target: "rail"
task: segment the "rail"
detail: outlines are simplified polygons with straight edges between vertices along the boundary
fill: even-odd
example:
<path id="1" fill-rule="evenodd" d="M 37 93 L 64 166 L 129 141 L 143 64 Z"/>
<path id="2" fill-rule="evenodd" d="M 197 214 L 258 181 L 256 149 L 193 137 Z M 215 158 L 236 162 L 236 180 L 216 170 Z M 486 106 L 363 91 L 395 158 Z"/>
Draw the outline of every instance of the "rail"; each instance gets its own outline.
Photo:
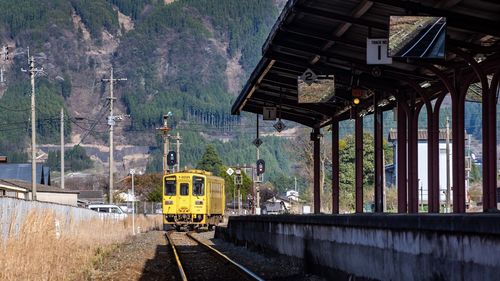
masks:
<path id="1" fill-rule="evenodd" d="M 236 262 L 218 250 L 193 236 L 191 233 L 186 233 L 187 237 L 205 249 L 211 254 L 215 256 L 219 259 L 226 264 L 230 264 L 234 270 L 238 272 L 244 280 L 248 280 L 263 281 L 263 279 L 244 266 Z M 171 232 L 167 232 L 166 236 L 174 254 L 175 258 L 182 280 L 188 280 L 185 270 L 175 244 L 173 240 L 170 236 Z"/>
<path id="2" fill-rule="evenodd" d="M 172 250 L 177 264 L 180 276 L 183 281 L 188 281 L 183 266 L 181 262 L 177 251 L 172 239 L 171 239 L 169 234 L 167 232 L 165 235 L 168 242 L 171 247 Z"/>

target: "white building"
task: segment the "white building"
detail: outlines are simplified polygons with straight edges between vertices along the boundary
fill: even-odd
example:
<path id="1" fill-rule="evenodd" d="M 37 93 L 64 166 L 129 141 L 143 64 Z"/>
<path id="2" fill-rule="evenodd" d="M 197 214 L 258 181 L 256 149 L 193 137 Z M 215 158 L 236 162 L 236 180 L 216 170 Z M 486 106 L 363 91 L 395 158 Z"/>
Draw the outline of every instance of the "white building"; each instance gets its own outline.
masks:
<path id="1" fill-rule="evenodd" d="M 422 204 L 427 205 L 428 199 L 428 178 L 429 180 L 428 169 L 429 164 L 428 157 L 428 141 L 427 130 L 418 130 L 418 137 L 417 150 L 418 158 L 418 183 L 419 189 L 418 193 L 419 203 Z M 452 160 L 452 149 L 453 145 L 452 140 L 451 129 L 449 136 L 449 152 L 448 156 L 449 160 L 449 168 L 447 165 L 446 153 L 447 149 L 446 140 L 446 130 L 440 130 L 439 137 L 439 180 L 440 200 L 441 204 L 446 204 L 447 178 L 447 168 L 449 173 L 450 187 L 453 187 L 452 179 L 453 181 Z M 391 130 L 389 134 L 389 142 L 394 143 L 394 160 L 395 158 L 394 172 L 397 176 L 397 131 Z M 453 192 L 451 189 L 450 199 L 452 205 Z M 395 182 L 394 184 L 398 182 L 395 176 Z M 465 134 L 467 141 L 468 135 Z M 409 163 L 410 166 L 413 163 Z"/>
<path id="2" fill-rule="evenodd" d="M 55 187 L 45 185 L 37 184 L 37 200 L 39 201 L 63 204 L 68 205 L 77 206 L 78 191 L 62 189 Z M 31 182 L 29 182 L 18 180 L 4 179 L 0 179 L 0 196 L 14 197 L 19 199 L 32 200 L 32 189 Z"/>

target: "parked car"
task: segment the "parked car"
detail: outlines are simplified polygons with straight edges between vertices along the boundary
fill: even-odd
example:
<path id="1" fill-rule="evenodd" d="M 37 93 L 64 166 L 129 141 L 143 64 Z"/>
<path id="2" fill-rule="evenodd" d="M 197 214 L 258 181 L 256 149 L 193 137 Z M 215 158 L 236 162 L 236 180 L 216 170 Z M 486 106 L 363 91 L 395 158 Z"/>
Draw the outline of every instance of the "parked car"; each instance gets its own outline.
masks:
<path id="1" fill-rule="evenodd" d="M 115 205 L 107 204 L 93 204 L 88 206 L 88 208 L 95 211 L 99 213 L 102 218 L 123 219 L 127 218 L 127 214 L 119 207 Z"/>

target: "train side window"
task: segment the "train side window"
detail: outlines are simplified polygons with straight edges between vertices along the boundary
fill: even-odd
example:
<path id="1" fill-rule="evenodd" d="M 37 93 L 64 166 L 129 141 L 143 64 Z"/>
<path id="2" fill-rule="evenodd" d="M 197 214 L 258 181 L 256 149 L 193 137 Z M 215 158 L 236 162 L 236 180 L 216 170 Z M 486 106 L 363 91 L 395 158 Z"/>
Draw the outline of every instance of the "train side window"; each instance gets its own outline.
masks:
<path id="1" fill-rule="evenodd" d="M 181 183 L 180 186 L 180 195 L 183 196 L 189 195 L 189 184 L 187 183 Z"/>
<path id="2" fill-rule="evenodd" d="M 165 181 L 165 185 L 164 192 L 166 196 L 172 196 L 176 195 L 176 182 L 175 178 L 166 178 Z"/>
<path id="3" fill-rule="evenodd" d="M 204 196 L 204 178 L 200 177 L 193 177 L 193 195 L 198 196 Z"/>

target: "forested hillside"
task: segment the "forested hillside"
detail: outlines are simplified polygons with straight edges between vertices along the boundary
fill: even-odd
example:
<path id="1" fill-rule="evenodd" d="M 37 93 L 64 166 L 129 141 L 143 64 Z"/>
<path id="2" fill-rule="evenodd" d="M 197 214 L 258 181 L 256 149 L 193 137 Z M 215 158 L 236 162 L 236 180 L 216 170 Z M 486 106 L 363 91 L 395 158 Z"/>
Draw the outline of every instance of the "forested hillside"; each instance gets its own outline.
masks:
<path id="1" fill-rule="evenodd" d="M 170 111 L 174 115 L 169 121 L 173 134 L 181 133 L 181 166 L 194 167 L 202 155 L 207 143 L 212 143 L 226 165 L 249 164 L 256 160 L 255 148 L 251 143 L 255 135 L 253 131 L 253 118 L 230 115 L 230 107 L 261 55 L 261 47 L 286 0 L 176 0 L 2 0 L 0 4 L 0 45 L 9 45 L 9 59 L 0 63 L 6 82 L 0 85 L 0 154 L 9 156 L 11 162 L 27 162 L 30 131 L 30 88 L 28 76 L 20 70 L 27 69 L 27 54 L 33 55 L 38 67 L 43 67 L 43 72 L 36 77 L 37 123 L 38 144 L 57 144 L 59 140 L 59 111 L 64 106 L 66 141 L 72 144 L 100 146 L 102 156 L 107 145 L 108 84 L 100 82 L 102 78 L 108 78 L 110 68 L 114 67 L 115 77 L 126 77 L 127 80 L 115 84 L 116 107 L 115 115 L 131 115 L 117 123 L 115 145 L 134 145 L 149 148 L 150 154 L 134 156 L 143 159 L 142 165 L 150 171 L 161 171 L 161 140 L 155 129 L 161 126 L 162 115 Z M 268 166 L 266 177 L 276 184 L 285 175 L 289 180 L 300 154 L 286 138 L 266 137 L 260 151 Z M 480 105 L 467 103 L 465 129 L 476 138 L 481 137 Z M 118 172 L 124 174 L 133 163 L 118 159 Z M 80 149 L 75 148 L 78 153 L 66 163 L 79 163 L 80 159 L 88 160 Z M 388 129 L 395 126 L 388 111 L 384 127 Z M 49 153 L 50 163 L 54 167 L 58 159 L 57 153 Z M 344 122 L 342 131 L 349 134 L 350 122 Z M 426 125 L 424 108 L 419 124 Z M 367 119 L 366 130 L 370 130 L 373 122 Z M 444 110 L 441 123 L 443 128 L 446 115 Z M 107 159 L 101 157 L 100 162 L 106 164 Z M 88 167 L 87 163 L 78 167 Z M 73 171 L 76 167 L 66 167 Z"/>
<path id="2" fill-rule="evenodd" d="M 59 111 L 64 106 L 66 114 L 65 132 L 66 142 L 107 145 L 107 85 L 99 80 L 108 76 L 110 67 L 114 67 L 116 76 L 127 77 L 127 82 L 116 84 L 117 114 L 129 114 L 130 118 L 117 125 L 116 145 L 144 145 L 152 147 L 148 170 L 161 171 L 161 139 L 156 134 L 156 128 L 161 126 L 161 117 L 169 111 L 173 112 L 170 124 L 174 133 L 179 132 L 182 137 L 182 166 L 195 166 L 202 154 L 206 143 L 212 142 L 227 165 L 248 164 L 255 161 L 255 148 L 251 143 L 254 136 L 244 129 L 246 125 L 239 116 L 230 116 L 230 106 L 260 57 L 261 46 L 270 30 L 284 1 L 262 0 L 245 1 L 231 0 L 206 1 L 200 0 L 161 1 L 154 0 L 7 0 L 0 3 L 0 45 L 9 45 L 9 60 L 0 62 L 5 69 L 6 84 L 0 85 L 1 110 L 0 115 L 0 154 L 8 155 L 12 162 L 27 161 L 30 127 L 30 88 L 28 76 L 20 70 L 27 69 L 27 53 L 34 56 L 38 67 L 43 67 L 44 72 L 36 78 L 37 120 L 38 144 L 57 144 L 59 140 Z M 265 138 L 260 154 L 268 163 L 270 175 L 290 172 L 290 153 L 283 149 L 287 141 L 280 138 Z M 48 158 L 54 167 L 60 156 L 51 152 Z"/>

